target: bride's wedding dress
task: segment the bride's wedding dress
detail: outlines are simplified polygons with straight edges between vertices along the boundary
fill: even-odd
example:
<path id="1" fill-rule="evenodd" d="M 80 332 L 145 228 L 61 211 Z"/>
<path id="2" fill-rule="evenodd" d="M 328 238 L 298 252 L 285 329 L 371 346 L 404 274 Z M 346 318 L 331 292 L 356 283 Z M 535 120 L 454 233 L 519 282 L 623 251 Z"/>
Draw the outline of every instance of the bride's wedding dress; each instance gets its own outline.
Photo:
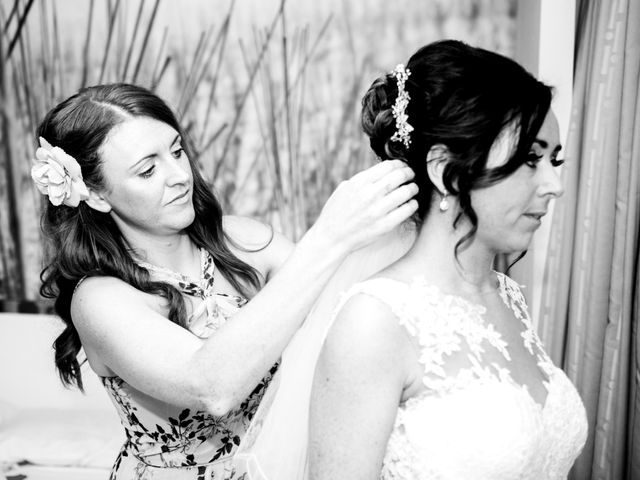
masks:
<path id="1" fill-rule="evenodd" d="M 392 310 L 398 321 L 420 346 L 420 362 L 424 370 L 422 391 L 400 404 L 383 463 L 381 478 L 387 480 L 529 480 L 565 479 L 586 440 L 587 426 L 585 410 L 576 390 L 563 371 L 552 364 L 532 326 L 525 301 L 517 284 L 506 276 L 498 274 L 500 296 L 522 328 L 520 341 L 535 359 L 545 381 L 546 398 L 536 400 L 525 386 L 517 384 L 511 376 L 509 346 L 493 327 L 482 306 L 473 304 L 458 296 L 445 294 L 417 278 L 411 284 L 385 278 L 365 279 L 394 261 L 407 251 L 411 243 L 411 235 L 397 231 L 350 257 L 329 284 L 302 328 L 284 352 L 280 371 L 265 396 L 236 457 L 239 467 L 246 469 L 250 480 L 302 480 L 307 478 L 307 445 L 309 398 L 316 361 L 326 334 L 342 305 L 356 293 L 373 296 Z M 493 353 L 493 362 L 489 361 L 487 352 Z"/>
<path id="2" fill-rule="evenodd" d="M 381 479 L 408 480 L 444 480 L 463 479 L 486 480 L 564 480 L 585 442 L 587 433 L 586 413 L 576 390 L 562 370 L 554 366 L 545 352 L 528 315 L 526 303 L 517 284 L 505 275 L 498 274 L 500 296 L 522 327 L 521 340 L 529 354 L 534 357 L 545 380 L 546 397 L 541 401 L 534 399 L 525 385 L 520 385 L 512 378 L 510 348 L 485 315 L 485 308 L 454 295 L 447 295 L 417 278 L 409 284 L 385 278 L 372 279 L 355 285 L 342 301 L 356 294 L 370 295 L 389 306 L 409 335 L 415 338 L 420 349 L 420 361 L 424 370 L 422 391 L 399 405 L 394 427 L 390 436 L 381 474 Z M 490 351 L 498 352 L 503 362 L 491 362 L 485 357 Z"/>

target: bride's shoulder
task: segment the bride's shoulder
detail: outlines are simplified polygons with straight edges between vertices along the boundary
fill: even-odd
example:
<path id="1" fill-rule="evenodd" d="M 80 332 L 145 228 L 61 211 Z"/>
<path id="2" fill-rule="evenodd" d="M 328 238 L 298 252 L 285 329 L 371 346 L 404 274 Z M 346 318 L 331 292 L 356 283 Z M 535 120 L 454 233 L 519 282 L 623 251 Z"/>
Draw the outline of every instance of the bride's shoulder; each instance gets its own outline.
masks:
<path id="1" fill-rule="evenodd" d="M 343 334 L 347 334 L 362 338 L 366 337 L 371 341 L 375 335 L 384 341 L 392 342 L 395 338 L 403 335 L 400 318 L 402 314 L 401 310 L 407 286 L 404 282 L 392 278 L 382 277 L 374 277 L 355 284 L 343 294 L 336 310 L 333 330 L 339 329 Z"/>
<path id="2" fill-rule="evenodd" d="M 384 279 L 371 279 L 355 285 L 349 290 L 336 310 L 335 318 L 325 340 L 320 359 L 320 364 L 335 365 L 337 369 L 347 368 L 356 377 L 361 379 L 373 375 L 370 368 L 374 365 L 377 367 L 384 366 L 397 381 L 399 385 L 403 385 L 411 362 L 412 342 L 406 330 L 399 321 L 393 306 L 388 303 L 384 295 L 379 295 L 386 283 L 393 284 Z M 376 376 L 381 373 L 376 369 Z"/>
<path id="3" fill-rule="evenodd" d="M 393 313 L 397 313 L 398 308 L 407 300 L 407 295 L 410 290 L 410 284 L 403 280 L 389 275 L 378 275 L 355 284 L 342 294 L 339 308 L 343 308 L 347 303 L 357 303 L 362 308 L 380 308 L 381 305 L 388 309 Z"/>

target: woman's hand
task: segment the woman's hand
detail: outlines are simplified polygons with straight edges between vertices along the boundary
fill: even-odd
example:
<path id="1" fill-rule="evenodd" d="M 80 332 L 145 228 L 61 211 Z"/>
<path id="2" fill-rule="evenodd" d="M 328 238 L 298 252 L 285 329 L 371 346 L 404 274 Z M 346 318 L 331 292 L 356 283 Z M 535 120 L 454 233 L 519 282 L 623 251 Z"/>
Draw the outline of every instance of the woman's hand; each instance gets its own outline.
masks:
<path id="1" fill-rule="evenodd" d="M 416 183 L 407 183 L 414 178 L 414 171 L 401 160 L 384 161 L 357 174 L 348 180 L 341 182 L 327 201 L 318 219 L 307 234 L 325 239 L 333 248 L 344 248 L 346 253 L 365 246 L 379 236 L 390 231 L 415 213 L 418 207 L 417 201 L 411 198 L 418 192 Z"/>

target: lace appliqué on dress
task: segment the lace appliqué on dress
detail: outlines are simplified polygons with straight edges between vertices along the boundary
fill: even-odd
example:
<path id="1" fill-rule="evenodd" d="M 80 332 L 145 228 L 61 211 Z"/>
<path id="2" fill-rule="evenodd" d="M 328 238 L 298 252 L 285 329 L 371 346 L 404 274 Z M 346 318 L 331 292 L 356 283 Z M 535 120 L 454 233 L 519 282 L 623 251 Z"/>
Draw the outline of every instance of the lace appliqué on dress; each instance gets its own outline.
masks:
<path id="1" fill-rule="evenodd" d="M 523 325 L 522 339 L 527 350 L 536 360 L 540 369 L 547 377 L 547 404 L 540 406 L 529 393 L 527 387 L 516 383 L 507 367 L 486 360 L 487 349 L 494 349 L 504 358 L 507 365 L 511 360 L 506 342 L 485 317 L 486 309 L 456 296 L 443 294 L 438 288 L 427 284 L 419 277 L 409 284 L 383 278 L 373 279 L 354 286 L 342 299 L 341 306 L 356 293 L 368 294 L 387 304 L 410 336 L 416 339 L 419 347 L 419 360 L 424 368 L 423 381 L 425 390 L 400 405 L 382 466 L 381 479 L 421 480 L 473 478 L 479 480 L 531 480 L 564 478 L 586 439 L 586 418 L 583 406 L 575 389 L 562 371 L 555 367 L 546 354 L 530 320 L 525 300 L 517 284 L 504 275 L 498 274 L 500 296 L 506 305 Z"/>

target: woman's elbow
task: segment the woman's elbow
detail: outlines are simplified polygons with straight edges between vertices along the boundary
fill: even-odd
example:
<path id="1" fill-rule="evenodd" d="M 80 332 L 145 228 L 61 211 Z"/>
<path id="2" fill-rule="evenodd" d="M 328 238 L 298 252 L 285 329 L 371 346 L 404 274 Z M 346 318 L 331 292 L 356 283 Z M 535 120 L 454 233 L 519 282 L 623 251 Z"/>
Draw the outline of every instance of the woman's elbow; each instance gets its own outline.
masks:
<path id="1" fill-rule="evenodd" d="M 229 372 L 219 368 L 210 367 L 208 368 L 192 368 L 191 371 L 197 372 L 189 378 L 189 383 L 190 395 L 201 410 L 205 411 L 210 414 L 217 417 L 221 417 L 239 408 L 242 403 L 255 387 L 250 384 L 243 382 L 243 378 L 238 376 L 237 372 Z"/>
<path id="2" fill-rule="evenodd" d="M 198 409 L 216 417 L 223 417 L 236 408 L 239 404 L 235 396 L 221 389 L 212 388 L 210 384 L 204 383 L 192 384 L 194 401 L 195 405 Z"/>
<path id="3" fill-rule="evenodd" d="M 223 417 L 227 415 L 236 408 L 238 407 L 238 403 L 227 398 L 220 398 L 216 397 L 214 398 L 208 397 L 210 398 L 201 399 L 200 404 L 203 410 L 209 414 L 215 417 Z"/>

